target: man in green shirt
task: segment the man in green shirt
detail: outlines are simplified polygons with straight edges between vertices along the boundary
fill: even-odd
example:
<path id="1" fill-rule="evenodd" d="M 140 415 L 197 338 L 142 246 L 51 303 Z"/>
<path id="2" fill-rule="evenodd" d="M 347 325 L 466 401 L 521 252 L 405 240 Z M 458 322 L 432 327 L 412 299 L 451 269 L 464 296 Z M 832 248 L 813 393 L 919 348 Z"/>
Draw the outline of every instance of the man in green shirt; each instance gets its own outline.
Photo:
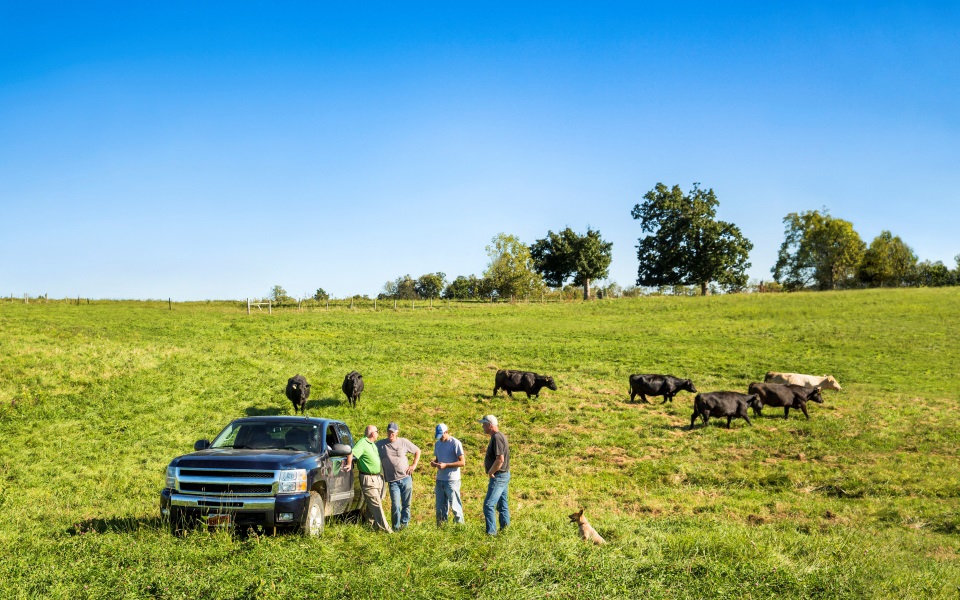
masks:
<path id="1" fill-rule="evenodd" d="M 365 430 L 365 437 L 355 443 L 352 454 L 347 458 L 345 470 L 350 471 L 355 460 L 357 464 L 362 493 L 365 501 L 367 522 L 373 527 L 392 534 L 392 530 L 385 517 L 381 501 L 384 491 L 384 481 L 381 473 L 382 467 L 378 449 L 375 444 L 378 437 L 378 428 L 373 425 L 368 425 Z"/>

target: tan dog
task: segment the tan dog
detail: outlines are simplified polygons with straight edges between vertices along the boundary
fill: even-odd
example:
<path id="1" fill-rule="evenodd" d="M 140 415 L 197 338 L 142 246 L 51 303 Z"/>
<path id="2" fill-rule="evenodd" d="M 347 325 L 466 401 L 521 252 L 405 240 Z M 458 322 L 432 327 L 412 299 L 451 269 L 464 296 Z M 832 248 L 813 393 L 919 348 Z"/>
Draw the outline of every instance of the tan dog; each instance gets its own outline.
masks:
<path id="1" fill-rule="evenodd" d="M 586 541 L 596 544 L 605 544 L 605 541 L 592 526 L 591 526 L 583 515 L 584 510 L 582 509 L 579 511 L 568 516 L 571 522 L 578 524 L 580 537 Z"/>

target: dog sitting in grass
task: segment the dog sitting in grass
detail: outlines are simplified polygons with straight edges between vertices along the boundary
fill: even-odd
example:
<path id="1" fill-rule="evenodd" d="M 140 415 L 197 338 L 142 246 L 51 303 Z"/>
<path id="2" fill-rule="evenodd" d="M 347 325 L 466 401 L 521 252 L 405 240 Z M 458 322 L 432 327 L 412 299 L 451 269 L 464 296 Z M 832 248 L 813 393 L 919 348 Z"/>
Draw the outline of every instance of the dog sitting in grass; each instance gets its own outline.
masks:
<path id="1" fill-rule="evenodd" d="M 589 523 L 583 515 L 584 510 L 582 508 L 580 511 L 569 515 L 570 521 L 577 524 L 579 528 L 579 536 L 584 540 L 598 545 L 607 543 Z"/>

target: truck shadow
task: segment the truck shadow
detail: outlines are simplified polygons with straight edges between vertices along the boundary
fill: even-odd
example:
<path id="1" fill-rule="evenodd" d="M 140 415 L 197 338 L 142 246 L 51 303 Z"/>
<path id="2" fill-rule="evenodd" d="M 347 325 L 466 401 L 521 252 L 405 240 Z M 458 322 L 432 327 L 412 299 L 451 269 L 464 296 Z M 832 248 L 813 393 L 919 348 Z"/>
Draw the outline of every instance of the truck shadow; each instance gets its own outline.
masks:
<path id="1" fill-rule="evenodd" d="M 119 533 L 132 533 L 144 529 L 155 530 L 163 527 L 163 523 L 160 517 L 116 517 L 107 519 L 97 518 L 89 519 L 75 523 L 66 529 L 66 533 L 71 536 L 85 535 L 94 533 L 101 534 L 110 532 Z"/>

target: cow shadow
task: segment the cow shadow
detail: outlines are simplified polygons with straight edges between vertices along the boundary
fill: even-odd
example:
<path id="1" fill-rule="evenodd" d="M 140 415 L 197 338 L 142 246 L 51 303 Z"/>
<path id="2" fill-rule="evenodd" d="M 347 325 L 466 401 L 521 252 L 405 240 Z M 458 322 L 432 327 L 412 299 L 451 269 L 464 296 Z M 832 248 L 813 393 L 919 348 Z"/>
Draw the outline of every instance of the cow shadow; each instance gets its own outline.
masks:
<path id="1" fill-rule="evenodd" d="M 97 518 L 87 519 L 73 524 L 65 530 L 66 534 L 72 536 L 78 536 L 91 534 L 120 533 L 132 533 L 142 530 L 155 530 L 163 528 L 163 520 L 159 517 L 115 517 L 107 519 Z"/>
<path id="2" fill-rule="evenodd" d="M 317 400 L 308 400 L 306 406 L 306 410 L 340 406 L 346 404 L 346 400 L 341 400 L 334 398 L 324 398 Z"/>

